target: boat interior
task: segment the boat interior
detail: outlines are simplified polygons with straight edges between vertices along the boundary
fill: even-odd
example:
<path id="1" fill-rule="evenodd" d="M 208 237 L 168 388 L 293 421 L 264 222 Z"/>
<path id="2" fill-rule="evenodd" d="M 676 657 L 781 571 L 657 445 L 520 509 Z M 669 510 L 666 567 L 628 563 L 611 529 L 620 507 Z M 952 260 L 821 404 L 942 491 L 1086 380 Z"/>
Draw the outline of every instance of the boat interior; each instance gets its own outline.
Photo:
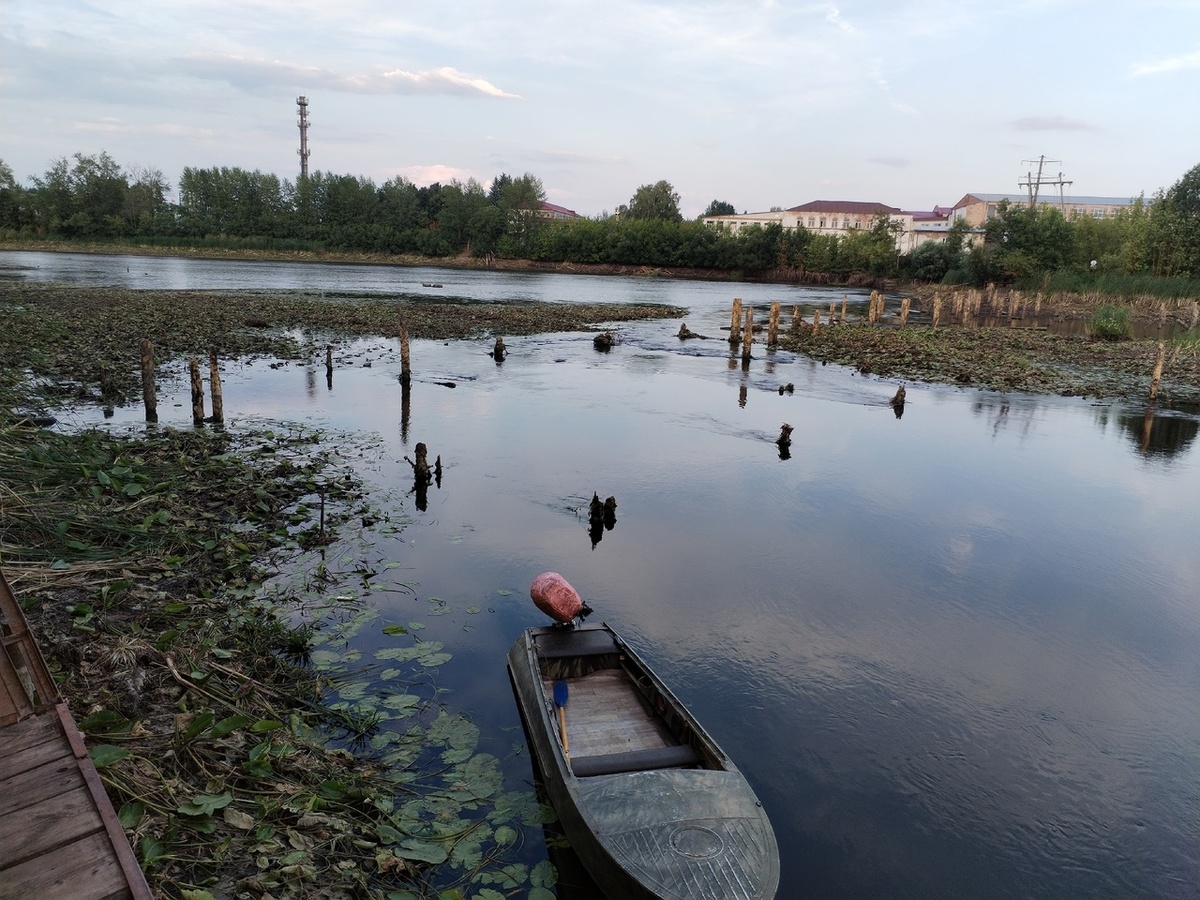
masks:
<path id="1" fill-rule="evenodd" d="M 567 686 L 565 709 L 567 753 L 573 774 L 580 778 L 668 768 L 722 768 L 716 754 L 694 727 L 690 719 L 654 677 L 616 643 L 606 630 L 574 634 L 569 642 L 548 635 L 537 641 L 540 672 L 551 719 L 558 723 L 554 685 L 561 681 Z"/>

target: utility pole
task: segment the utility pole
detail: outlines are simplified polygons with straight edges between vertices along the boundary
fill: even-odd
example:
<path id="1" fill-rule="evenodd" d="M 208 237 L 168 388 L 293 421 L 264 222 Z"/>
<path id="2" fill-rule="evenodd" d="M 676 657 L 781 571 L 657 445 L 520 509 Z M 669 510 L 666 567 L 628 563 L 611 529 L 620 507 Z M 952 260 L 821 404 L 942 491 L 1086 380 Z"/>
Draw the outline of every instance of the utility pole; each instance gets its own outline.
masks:
<path id="1" fill-rule="evenodd" d="M 1023 181 L 1019 181 L 1019 186 L 1027 188 L 1030 208 L 1035 207 L 1038 202 L 1039 190 L 1042 185 L 1058 186 L 1060 195 L 1060 209 L 1066 216 L 1064 186 L 1069 186 L 1074 182 L 1063 180 L 1063 172 L 1059 172 L 1056 178 L 1047 175 L 1043 178 L 1043 171 L 1045 163 L 1061 163 L 1061 160 L 1047 160 L 1044 155 L 1035 160 L 1022 160 L 1023 164 L 1037 163 L 1037 171 L 1036 178 L 1031 169 L 1026 175 Z"/>
<path id="2" fill-rule="evenodd" d="M 299 96 L 297 100 L 298 112 L 298 122 L 300 134 L 300 146 L 298 153 L 300 160 L 300 178 L 307 178 L 309 153 L 308 144 L 308 116 L 307 111 L 308 101 L 306 96 Z"/>

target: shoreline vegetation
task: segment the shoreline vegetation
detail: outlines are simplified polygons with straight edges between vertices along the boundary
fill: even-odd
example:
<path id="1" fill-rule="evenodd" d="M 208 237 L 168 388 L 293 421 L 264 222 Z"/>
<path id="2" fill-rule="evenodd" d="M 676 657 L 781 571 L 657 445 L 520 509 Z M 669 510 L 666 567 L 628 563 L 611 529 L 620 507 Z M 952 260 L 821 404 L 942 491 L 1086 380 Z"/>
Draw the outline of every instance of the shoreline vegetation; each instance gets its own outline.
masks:
<path id="1" fill-rule="evenodd" d="M 180 378 L 188 355 L 319 360 L 329 342 L 364 336 L 398 336 L 402 319 L 411 338 L 465 340 L 563 330 L 598 330 L 598 323 L 660 318 L 671 331 L 685 311 L 664 306 L 432 303 L 397 305 L 396 298 L 248 292 L 142 291 L 14 282 L 0 286 L 0 497 L 0 561 L 31 621 L 152 885 L 165 896 L 201 900 L 224 897 L 455 897 L 552 896 L 553 868 L 516 866 L 504 853 L 548 814 L 531 792 L 504 794 L 496 760 L 476 751 L 478 732 L 443 708 L 435 673 L 450 657 L 437 642 L 421 640 L 419 623 L 382 623 L 356 601 L 355 583 L 367 584 L 380 559 L 339 565 L 361 522 L 404 521 L 400 505 L 374 497 L 343 468 L 338 451 L 354 440 L 280 422 L 243 431 L 148 429 L 132 437 L 93 431 L 69 435 L 32 426 L 38 415 L 77 404 L 124 405 L 140 399 L 138 343 L 153 340 L 160 369 Z M 1103 339 L 1092 326 L 1068 335 L 1044 327 L 1054 321 L 1092 322 L 1111 297 L 987 294 L 980 303 L 1024 310 L 1013 328 L 956 323 L 949 311 L 977 302 L 946 300 L 946 325 L 929 323 L 936 289 L 895 290 L 913 299 L 914 322 L 792 324 L 781 332 L 780 347 L 891 380 L 1146 402 L 1160 343 L 1166 348 L 1158 408 L 1200 404 L 1195 300 L 1133 299 L 1123 305 L 1132 321 L 1180 336 Z M 353 630 L 379 626 L 390 641 L 387 692 L 357 682 L 345 648 Z M 294 254 L 205 254 L 207 258 L 301 259 Z M 329 255 L 313 261 L 364 263 L 372 258 Z M 398 716 L 408 725 L 393 731 L 379 725 Z M 441 259 L 400 263 L 446 267 Z M 677 272 L 612 272 L 679 277 Z"/>

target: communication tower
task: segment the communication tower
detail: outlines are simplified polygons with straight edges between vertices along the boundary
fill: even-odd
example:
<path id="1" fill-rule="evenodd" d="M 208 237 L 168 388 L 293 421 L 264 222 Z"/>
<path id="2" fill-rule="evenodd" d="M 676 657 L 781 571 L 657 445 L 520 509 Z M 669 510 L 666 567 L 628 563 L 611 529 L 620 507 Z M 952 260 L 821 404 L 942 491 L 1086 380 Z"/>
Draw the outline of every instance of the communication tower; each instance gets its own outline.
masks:
<path id="1" fill-rule="evenodd" d="M 1047 160 L 1044 155 L 1035 160 L 1022 160 L 1023 164 L 1032 165 L 1035 161 L 1037 165 L 1036 177 L 1031 168 L 1022 181 L 1018 182 L 1019 186 L 1027 188 L 1030 208 L 1036 206 L 1038 202 L 1039 190 L 1042 185 L 1058 186 L 1060 195 L 1060 208 L 1065 216 L 1065 194 L 1063 188 L 1074 183 L 1064 179 L 1061 170 L 1055 178 L 1047 175 L 1043 178 L 1043 170 L 1046 163 L 1061 163 L 1061 160 Z"/>
<path id="2" fill-rule="evenodd" d="M 308 101 L 306 96 L 299 96 L 297 100 L 298 112 L 298 122 L 300 134 L 300 146 L 298 153 L 300 160 L 300 174 L 301 178 L 307 177 L 309 153 L 308 144 L 308 115 L 307 111 Z"/>

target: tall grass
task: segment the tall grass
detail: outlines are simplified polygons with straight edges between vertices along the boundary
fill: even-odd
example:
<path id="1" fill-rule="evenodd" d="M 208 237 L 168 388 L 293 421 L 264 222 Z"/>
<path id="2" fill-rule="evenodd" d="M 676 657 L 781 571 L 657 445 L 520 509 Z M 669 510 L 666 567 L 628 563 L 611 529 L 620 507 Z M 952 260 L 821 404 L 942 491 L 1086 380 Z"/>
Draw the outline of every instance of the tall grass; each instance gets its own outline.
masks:
<path id="1" fill-rule="evenodd" d="M 1019 285 L 1023 289 L 1053 293 L 1100 294 L 1112 297 L 1128 297 L 1143 296 L 1169 300 L 1200 298 L 1200 279 L 1176 277 L 1158 277 L 1147 274 L 1087 273 L 1068 271 L 1060 271 L 1051 274 L 1039 276 L 1028 283 Z"/>

